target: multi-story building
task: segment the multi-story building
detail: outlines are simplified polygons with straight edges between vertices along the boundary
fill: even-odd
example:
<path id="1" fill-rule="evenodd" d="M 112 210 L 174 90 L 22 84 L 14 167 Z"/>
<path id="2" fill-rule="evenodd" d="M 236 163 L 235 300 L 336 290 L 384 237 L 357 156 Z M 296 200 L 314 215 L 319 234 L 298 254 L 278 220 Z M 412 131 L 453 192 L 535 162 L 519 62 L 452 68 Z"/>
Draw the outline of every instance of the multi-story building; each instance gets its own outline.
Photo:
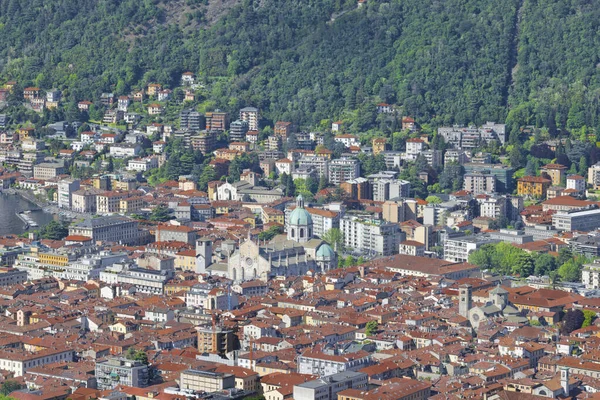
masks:
<path id="1" fill-rule="evenodd" d="M 496 192 L 496 177 L 492 174 L 487 174 L 479 172 L 473 172 L 464 174 L 463 189 L 475 195 L 485 193 L 492 193 Z"/>
<path id="2" fill-rule="evenodd" d="M 540 172 L 542 176 L 546 175 L 552 181 L 552 185 L 561 185 L 566 175 L 567 167 L 563 165 L 559 164 L 547 164 L 540 168 Z"/>
<path id="3" fill-rule="evenodd" d="M 118 158 L 136 157 L 141 153 L 142 149 L 141 144 L 133 143 L 117 143 L 110 145 L 109 152 L 111 156 Z"/>
<path id="4" fill-rule="evenodd" d="M 480 144 L 496 140 L 500 142 L 500 144 L 504 144 L 506 140 L 506 130 L 504 124 L 496 124 L 493 122 L 487 122 L 487 123 L 478 128 L 473 126 L 463 127 L 456 125 L 452 127 L 442 127 L 438 128 L 438 134 L 442 136 L 447 143 L 458 149 L 470 149 L 478 147 Z"/>
<path id="5" fill-rule="evenodd" d="M 274 130 L 274 134 L 278 136 L 280 136 L 285 139 L 292 133 L 294 132 L 294 127 L 292 123 L 287 121 L 278 121 L 275 125 Z"/>
<path id="6" fill-rule="evenodd" d="M 519 179 L 518 178 L 517 190 L 517 194 L 523 196 L 529 196 L 537 198 L 542 198 L 546 196 L 547 189 L 551 186 L 552 182 L 550 179 L 545 178 L 541 177 L 529 176 L 525 176 Z"/>
<path id="7" fill-rule="evenodd" d="M 418 155 L 425 150 L 425 142 L 421 139 L 415 138 L 411 138 L 406 140 L 406 150 L 404 158 L 407 160 L 411 160 L 413 161 L 417 159 Z"/>
<path id="8" fill-rule="evenodd" d="M 34 178 L 39 179 L 51 179 L 56 177 L 65 173 L 64 163 L 41 163 L 33 166 L 33 174 Z"/>
<path id="9" fill-rule="evenodd" d="M 466 151 L 462 150 L 447 150 L 444 155 L 444 164 L 455 163 L 462 165 L 469 162 L 469 156 Z"/>
<path id="10" fill-rule="evenodd" d="M 597 163 L 589 167 L 588 170 L 587 183 L 593 187 L 593 189 L 597 189 L 600 188 L 600 162 L 597 162 Z"/>
<path id="11" fill-rule="evenodd" d="M 328 177 L 330 183 L 334 185 L 338 185 L 346 181 L 350 180 L 355 179 L 360 176 L 360 162 L 356 159 L 348 157 L 341 157 L 343 158 L 336 159 L 330 162 L 329 167 L 329 172 Z"/>
<path id="12" fill-rule="evenodd" d="M 325 377 L 344 372 L 357 371 L 371 364 L 371 358 L 370 354 L 362 350 L 355 353 L 344 354 L 342 355 L 326 354 L 312 349 L 304 351 L 297 359 L 297 367 L 298 373 L 316 375 L 321 377 Z"/>
<path id="13" fill-rule="evenodd" d="M 31 368 L 43 366 L 47 364 L 73 362 L 75 358 L 75 350 L 62 347 L 55 347 L 46 349 L 31 353 L 21 351 L 7 347 L 0 351 L 0 364 L 4 370 L 11 372 L 16 377 L 24 376 L 26 371 Z"/>
<path id="14" fill-rule="evenodd" d="M 347 371 L 334 374 L 320 379 L 304 382 L 293 387 L 293 396 L 294 400 L 333 400 L 344 399 L 343 397 L 339 397 L 338 393 L 348 389 L 353 389 L 360 392 L 366 390 L 368 385 L 368 375 L 363 373 L 351 371 Z"/>
<path id="15" fill-rule="evenodd" d="M 102 192 L 96 195 L 96 212 L 99 214 L 107 214 L 118 213 L 120 210 L 120 201 L 125 198 L 129 197 L 129 193 L 124 192 L 110 191 Z"/>
<path id="16" fill-rule="evenodd" d="M 215 131 L 209 130 L 205 130 L 207 131 L 202 131 L 195 135 L 189 137 L 191 147 L 195 150 L 202 152 L 204 154 L 210 153 L 214 150 L 216 142 L 216 138 Z"/>
<path id="17" fill-rule="evenodd" d="M 508 213 L 509 204 L 507 198 L 503 196 L 483 196 L 476 199 L 479 205 L 479 215 L 482 217 L 487 217 L 495 219 L 502 217 L 506 217 Z"/>
<path id="18" fill-rule="evenodd" d="M 579 175 L 568 175 L 566 179 L 566 189 L 571 189 L 576 191 L 581 194 L 581 193 L 585 192 L 586 188 L 586 183 L 585 178 Z"/>
<path id="19" fill-rule="evenodd" d="M 205 114 L 206 122 L 206 130 L 209 131 L 222 132 L 228 129 L 229 125 L 229 117 L 227 113 L 219 110 L 215 110 L 214 112 L 208 112 Z"/>
<path id="20" fill-rule="evenodd" d="M 384 221 L 353 215 L 346 215 L 340 221 L 340 228 L 344 236 L 344 246 L 352 249 L 365 255 L 370 255 L 387 256 L 397 253 L 399 243 L 405 239 L 405 235 L 400 230 L 397 224 L 385 222 Z"/>
<path id="21" fill-rule="evenodd" d="M 103 390 L 108 390 L 115 389 L 117 386 L 122 385 L 133 387 L 147 387 L 149 380 L 148 366 L 137 360 L 131 360 L 119 357 L 112 357 L 107 360 L 96 362 L 95 373 L 98 389 Z"/>
<path id="22" fill-rule="evenodd" d="M 552 217 L 552 224 L 556 229 L 569 232 L 572 231 L 591 231 L 600 227 L 600 209 L 596 208 L 568 211 L 557 211 Z"/>
<path id="23" fill-rule="evenodd" d="M 304 168 L 312 167 L 318 171 L 319 177 L 323 176 L 328 177 L 329 175 L 329 158 L 322 156 L 302 156 L 299 161 L 299 167 Z"/>
<path id="24" fill-rule="evenodd" d="M 87 219 L 69 226 L 69 235 L 79 235 L 89 237 L 96 241 L 116 242 L 126 244 L 135 244 L 139 243 L 141 236 L 138 227 L 138 222 L 130 218 L 117 216 L 102 217 Z"/>
<path id="25" fill-rule="evenodd" d="M 247 121 L 240 120 L 236 120 L 230 124 L 229 135 L 229 142 L 242 142 L 246 141 L 246 135 L 249 130 L 249 126 Z"/>
<path id="26" fill-rule="evenodd" d="M 235 345 L 233 331 L 217 327 L 198 327 L 198 352 L 204 353 L 221 354 L 221 355 L 229 353 L 235 349 Z"/>
<path id="27" fill-rule="evenodd" d="M 72 193 L 71 200 L 71 209 L 74 211 L 84 213 L 92 213 L 96 212 L 96 196 L 103 191 L 96 189 L 81 189 Z"/>
<path id="28" fill-rule="evenodd" d="M 399 254 L 415 256 L 424 257 L 426 248 L 423 243 L 412 240 L 405 240 L 399 244 Z"/>
<path id="29" fill-rule="evenodd" d="M 259 120 L 260 118 L 258 109 L 253 107 L 246 107 L 240 110 L 240 120 L 246 121 L 248 124 L 249 130 L 254 131 L 259 129 Z"/>
<path id="30" fill-rule="evenodd" d="M 180 372 L 179 388 L 186 390 L 192 390 L 196 392 L 203 392 L 210 393 L 230 389 L 235 387 L 235 377 L 233 374 L 191 369 Z"/>
<path id="31" fill-rule="evenodd" d="M 152 169 L 158 168 L 158 157 L 145 157 L 143 158 L 139 158 L 133 159 L 128 161 L 127 170 L 130 171 L 134 171 L 143 172 L 148 171 Z"/>
<path id="32" fill-rule="evenodd" d="M 58 189 L 57 193 L 58 201 L 58 207 L 60 208 L 71 209 L 72 205 L 72 194 L 80 189 L 80 181 L 77 179 L 67 179 L 61 180 L 58 184 Z"/>
<path id="33" fill-rule="evenodd" d="M 349 180 L 340 184 L 340 188 L 348 194 L 350 198 L 358 200 L 369 200 L 373 198 L 372 188 L 371 184 L 368 179 L 360 177 L 355 179 Z"/>
<path id="34" fill-rule="evenodd" d="M 373 200 L 378 201 L 386 201 L 391 199 L 400 198 L 404 198 L 409 197 L 410 193 L 410 182 L 402 180 L 396 179 L 378 179 L 373 181 L 372 188 Z"/>
<path id="35" fill-rule="evenodd" d="M 499 240 L 488 238 L 490 237 L 468 236 L 457 236 L 459 237 L 446 238 L 444 242 L 444 259 L 448 261 L 459 263 L 464 262 L 468 262 L 468 258 L 470 253 L 478 249 L 485 244 L 497 243 Z"/>
<path id="36" fill-rule="evenodd" d="M 438 168 L 442 163 L 442 152 L 439 150 L 430 149 L 422 152 L 423 155 L 427 161 L 429 165 L 433 168 Z"/>
<path id="37" fill-rule="evenodd" d="M 600 262 L 597 260 L 589 264 L 585 264 L 582 270 L 581 275 L 581 282 L 585 285 L 586 289 L 600 289 Z"/>
<path id="38" fill-rule="evenodd" d="M 183 109 L 180 114 L 180 129 L 185 130 L 195 131 L 199 131 L 202 127 L 203 118 L 201 114 L 193 109 Z"/>
<path id="39" fill-rule="evenodd" d="M 386 149 L 387 138 L 373 138 L 372 142 L 373 154 L 376 156 L 385 151 Z"/>

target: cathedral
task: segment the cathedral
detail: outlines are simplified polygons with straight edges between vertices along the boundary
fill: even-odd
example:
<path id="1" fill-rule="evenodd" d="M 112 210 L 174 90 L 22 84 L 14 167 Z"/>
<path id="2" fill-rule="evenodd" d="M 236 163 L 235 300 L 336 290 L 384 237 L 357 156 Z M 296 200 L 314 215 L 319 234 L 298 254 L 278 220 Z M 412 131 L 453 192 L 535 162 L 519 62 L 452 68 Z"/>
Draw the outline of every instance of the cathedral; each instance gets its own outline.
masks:
<path id="1" fill-rule="evenodd" d="M 468 319 L 472 327 L 477 330 L 482 323 L 490 319 L 499 318 L 512 322 L 518 322 L 522 323 L 527 321 L 516 307 L 509 302 L 508 298 L 509 292 L 499 285 L 489 292 L 487 301 L 484 306 L 473 307 L 472 302 L 472 289 L 471 285 L 466 284 L 459 287 L 459 314 Z"/>
<path id="2" fill-rule="evenodd" d="M 249 239 L 240 244 L 239 249 L 230 256 L 227 265 L 227 277 L 237 282 L 255 279 L 267 280 L 272 277 L 279 276 L 297 276 L 306 274 L 308 271 L 321 272 L 337 267 L 337 257 L 331 246 L 322 240 L 313 238 L 313 224 L 311 214 L 304 208 L 304 201 L 301 195 L 296 200 L 297 206 L 291 214 L 288 228 L 287 237 L 281 235 L 276 237 L 268 243 L 261 244 Z"/>

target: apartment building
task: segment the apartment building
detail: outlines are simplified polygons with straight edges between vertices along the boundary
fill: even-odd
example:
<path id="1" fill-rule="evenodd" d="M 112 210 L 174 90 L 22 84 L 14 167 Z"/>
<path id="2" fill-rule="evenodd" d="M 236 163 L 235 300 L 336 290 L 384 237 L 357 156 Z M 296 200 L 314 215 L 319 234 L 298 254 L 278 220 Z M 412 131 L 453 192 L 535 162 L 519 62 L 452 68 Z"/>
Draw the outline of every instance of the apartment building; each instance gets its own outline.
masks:
<path id="1" fill-rule="evenodd" d="M 67 179 L 61 180 L 58 184 L 57 196 L 58 198 L 58 208 L 71 209 L 72 205 L 72 194 L 76 191 L 80 189 L 80 181 L 77 179 Z"/>
<path id="2" fill-rule="evenodd" d="M 349 389 L 353 389 L 357 391 L 363 391 L 367 389 L 368 383 L 368 375 L 364 373 L 349 371 L 345 371 L 318 379 L 294 385 L 293 390 L 293 400 L 339 400 L 338 393 Z"/>
<path id="3" fill-rule="evenodd" d="M 341 355 L 329 354 L 311 349 L 306 351 L 297 357 L 297 367 L 298 373 L 316 375 L 321 377 L 325 377 L 344 372 L 357 371 L 371 364 L 371 357 L 369 353 L 362 350 L 355 353 L 349 353 Z"/>
<path id="4" fill-rule="evenodd" d="M 329 178 L 329 168 L 330 162 L 328 158 L 324 156 L 315 156 L 311 155 L 309 156 L 305 155 L 300 158 L 299 163 L 299 168 L 314 168 L 318 173 L 319 177 L 324 176 Z M 345 180 L 350 180 L 349 178 Z"/>
<path id="5" fill-rule="evenodd" d="M 196 392 L 203 392 L 210 393 L 230 389 L 235 387 L 235 377 L 233 374 L 191 369 L 180 372 L 179 388 L 186 390 L 192 390 Z"/>
<path id="6" fill-rule="evenodd" d="M 329 163 L 329 173 L 328 175 L 330 184 L 338 185 L 344 182 L 358 178 L 360 175 L 360 162 L 356 159 L 348 157 L 342 157 L 334 160 Z"/>
<path id="7" fill-rule="evenodd" d="M 399 243 L 405 240 L 405 234 L 401 232 L 398 225 L 396 224 L 374 219 L 365 216 L 353 215 L 346 215 L 340 221 L 340 228 L 344 235 L 344 246 L 365 255 L 384 256 L 392 255 L 397 253 Z"/>
<path id="8" fill-rule="evenodd" d="M 499 242 L 499 240 L 493 239 L 487 237 L 473 236 L 457 236 L 459 237 L 446 238 L 444 242 L 444 260 L 458 263 L 463 262 L 468 262 L 468 258 L 470 253 L 478 249 L 485 244 L 490 244 Z"/>
<path id="9" fill-rule="evenodd" d="M 33 177 L 37 179 L 51 179 L 56 177 L 65 173 L 65 168 L 63 163 L 41 163 L 33 166 Z"/>
<path id="10" fill-rule="evenodd" d="M 115 389 L 117 386 L 122 385 L 133 387 L 144 387 L 148 386 L 149 378 L 148 366 L 139 361 L 126 359 L 121 357 L 112 357 L 104 361 L 96 361 L 95 373 L 98 389 L 103 390 L 108 390 Z"/>
<path id="11" fill-rule="evenodd" d="M 69 227 L 69 235 L 79 235 L 89 237 L 96 241 L 101 241 L 114 242 L 126 244 L 135 244 L 139 242 L 141 237 L 138 227 L 138 222 L 130 218 L 117 216 L 109 216 L 105 217 L 93 218 L 77 222 Z"/>
<path id="12" fill-rule="evenodd" d="M 246 141 L 246 135 L 249 130 L 249 125 L 247 121 L 240 120 L 236 120 L 230 124 L 229 135 L 229 142 L 242 142 Z"/>
<path id="13" fill-rule="evenodd" d="M 39 367 L 48 364 L 63 362 L 73 362 L 75 359 L 75 350 L 62 347 L 43 349 L 36 352 L 29 352 L 14 348 L 5 348 L 0 351 L 0 369 L 14 373 L 14 377 L 19 377 L 24 376 L 27 370 L 34 367 Z"/>
<path id="14" fill-rule="evenodd" d="M 240 110 L 240 114 L 239 119 L 248 123 L 248 127 L 250 131 L 257 131 L 259 128 L 259 121 L 260 117 L 258 109 L 253 107 L 247 107 Z"/>
<path id="15" fill-rule="evenodd" d="M 486 193 L 492 193 L 496 192 L 496 177 L 492 174 L 488 174 L 480 172 L 464 173 L 463 189 L 475 195 Z"/>

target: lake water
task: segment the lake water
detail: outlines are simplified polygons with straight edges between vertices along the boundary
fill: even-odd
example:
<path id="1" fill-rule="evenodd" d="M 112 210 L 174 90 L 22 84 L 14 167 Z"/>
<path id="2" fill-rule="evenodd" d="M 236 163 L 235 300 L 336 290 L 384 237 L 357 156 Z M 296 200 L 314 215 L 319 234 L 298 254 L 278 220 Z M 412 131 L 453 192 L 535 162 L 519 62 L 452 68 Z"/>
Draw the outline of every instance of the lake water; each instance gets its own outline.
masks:
<path id="1" fill-rule="evenodd" d="M 18 212 L 39 208 L 34 204 L 18 195 L 12 195 L 0 193 L 0 235 L 15 234 L 20 234 L 25 232 L 25 223 L 15 214 Z M 33 211 L 28 215 L 41 226 L 40 227 L 59 217 L 40 210 L 38 211 Z M 40 228 L 32 228 L 34 230 Z"/>

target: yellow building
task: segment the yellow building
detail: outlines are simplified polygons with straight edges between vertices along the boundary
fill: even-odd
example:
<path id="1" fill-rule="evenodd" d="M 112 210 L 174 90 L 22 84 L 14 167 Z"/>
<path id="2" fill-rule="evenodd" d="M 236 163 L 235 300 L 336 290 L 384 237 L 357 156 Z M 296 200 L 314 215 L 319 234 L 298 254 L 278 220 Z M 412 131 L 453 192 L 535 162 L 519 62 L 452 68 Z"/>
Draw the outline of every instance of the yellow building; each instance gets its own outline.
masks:
<path id="1" fill-rule="evenodd" d="M 541 176 L 547 175 L 551 180 L 553 185 L 560 185 L 566 177 L 566 173 L 567 167 L 563 165 L 559 164 L 548 164 L 540 168 Z"/>
<path id="2" fill-rule="evenodd" d="M 47 253 L 39 253 L 39 260 L 40 264 L 43 264 L 59 266 L 67 266 L 69 260 L 67 255 Z"/>
<path id="3" fill-rule="evenodd" d="M 551 186 L 552 180 L 542 177 L 526 176 L 519 179 L 517 186 L 517 194 L 523 196 L 529 196 L 531 197 L 542 198 L 546 196 L 547 189 Z"/>
<path id="4" fill-rule="evenodd" d="M 386 149 L 386 145 L 387 139 L 383 138 L 375 138 L 372 140 L 372 144 L 373 154 L 377 156 L 379 154 L 385 151 Z"/>
<path id="5" fill-rule="evenodd" d="M 175 268 L 185 271 L 196 271 L 196 252 L 192 248 L 188 250 L 184 250 L 179 252 L 175 254 L 175 260 L 174 264 Z"/>
<path id="6" fill-rule="evenodd" d="M 262 207 L 262 220 L 264 224 L 271 223 L 277 223 L 283 225 L 285 224 L 284 218 L 285 214 L 280 210 L 269 207 Z"/>

